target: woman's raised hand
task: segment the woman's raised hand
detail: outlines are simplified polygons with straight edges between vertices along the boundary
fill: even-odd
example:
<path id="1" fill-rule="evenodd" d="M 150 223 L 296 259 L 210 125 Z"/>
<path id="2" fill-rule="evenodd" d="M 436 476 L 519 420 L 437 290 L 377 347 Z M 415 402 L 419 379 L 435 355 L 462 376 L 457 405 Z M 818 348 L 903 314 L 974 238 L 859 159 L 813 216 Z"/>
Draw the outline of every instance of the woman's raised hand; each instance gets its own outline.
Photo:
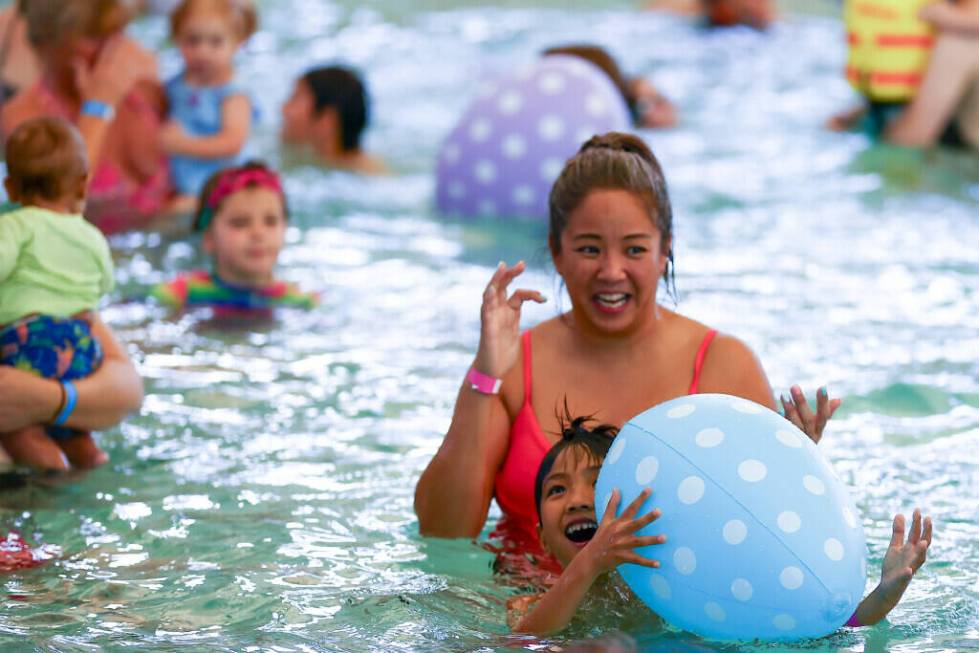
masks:
<path id="1" fill-rule="evenodd" d="M 652 493 L 652 489 L 646 488 L 625 508 L 621 515 L 616 515 L 621 498 L 621 491 L 615 489 L 595 534 L 579 555 L 588 557 L 592 570 L 595 575 L 611 570 L 624 563 L 630 563 L 654 568 L 661 566 L 657 560 L 644 557 L 634 550 L 638 548 L 665 543 L 666 535 L 646 536 L 636 536 L 637 532 L 661 516 L 660 509 L 654 509 L 639 517 L 639 509 Z"/>
<path id="2" fill-rule="evenodd" d="M 525 270 L 525 263 L 521 261 L 509 268 L 501 261 L 484 292 L 481 313 L 481 327 L 480 342 L 475 363 L 477 371 L 497 378 L 501 377 L 516 363 L 520 348 L 520 319 L 522 303 L 529 300 L 541 303 L 547 301 L 540 292 L 527 289 L 518 289 L 508 296 L 508 288 L 510 283 Z"/>
<path id="3" fill-rule="evenodd" d="M 827 390 L 824 386 L 817 391 L 816 413 L 812 411 L 804 394 L 798 384 L 790 388 L 791 400 L 780 395 L 780 400 L 783 407 L 785 417 L 806 434 L 817 445 L 821 439 L 826 424 L 843 401 L 840 399 L 829 399 Z"/>
<path id="4" fill-rule="evenodd" d="M 80 97 L 104 102 L 114 107 L 127 95 L 135 84 L 144 79 L 156 79 L 156 65 L 154 57 L 134 41 L 122 34 L 118 34 L 108 39 L 91 66 L 79 60 L 75 64 L 76 84 Z"/>

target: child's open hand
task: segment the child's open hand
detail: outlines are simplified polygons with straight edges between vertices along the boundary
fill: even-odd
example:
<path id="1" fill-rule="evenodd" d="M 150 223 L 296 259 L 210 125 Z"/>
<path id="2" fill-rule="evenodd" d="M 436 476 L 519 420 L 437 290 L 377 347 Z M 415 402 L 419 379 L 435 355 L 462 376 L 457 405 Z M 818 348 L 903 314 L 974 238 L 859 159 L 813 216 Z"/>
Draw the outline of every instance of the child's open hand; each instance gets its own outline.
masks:
<path id="1" fill-rule="evenodd" d="M 627 507 L 620 516 L 616 516 L 621 499 L 621 491 L 615 489 L 595 534 L 580 555 L 587 557 L 591 564 L 595 575 L 608 571 L 624 563 L 631 563 L 653 568 L 661 566 L 659 562 L 636 553 L 634 549 L 663 543 L 667 540 L 665 535 L 647 536 L 638 536 L 634 534 L 656 520 L 661 514 L 660 509 L 654 509 L 641 516 L 637 516 L 642 505 L 652 493 L 652 489 L 646 488 Z"/>
<path id="2" fill-rule="evenodd" d="M 905 540 L 905 520 L 903 514 L 896 515 L 893 522 L 892 538 L 882 564 L 881 579 L 876 589 L 862 601 L 856 614 L 859 625 L 872 625 L 884 618 L 900 601 L 914 574 L 924 564 L 932 536 L 932 523 L 929 516 L 922 517 L 920 510 L 915 509 L 910 529 Z"/>

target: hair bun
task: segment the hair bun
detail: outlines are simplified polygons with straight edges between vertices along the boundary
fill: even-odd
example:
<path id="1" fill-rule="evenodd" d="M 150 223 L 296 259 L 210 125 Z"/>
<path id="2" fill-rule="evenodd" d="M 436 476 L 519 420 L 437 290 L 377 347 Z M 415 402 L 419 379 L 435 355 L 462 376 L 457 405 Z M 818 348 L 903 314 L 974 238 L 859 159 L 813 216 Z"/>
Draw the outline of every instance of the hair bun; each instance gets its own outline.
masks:
<path id="1" fill-rule="evenodd" d="M 619 132 L 610 132 L 600 135 L 594 135 L 581 146 L 579 154 L 589 150 L 604 149 L 619 152 L 624 152 L 638 155 L 645 161 L 652 163 L 654 159 L 652 152 L 643 140 L 636 135 Z"/>

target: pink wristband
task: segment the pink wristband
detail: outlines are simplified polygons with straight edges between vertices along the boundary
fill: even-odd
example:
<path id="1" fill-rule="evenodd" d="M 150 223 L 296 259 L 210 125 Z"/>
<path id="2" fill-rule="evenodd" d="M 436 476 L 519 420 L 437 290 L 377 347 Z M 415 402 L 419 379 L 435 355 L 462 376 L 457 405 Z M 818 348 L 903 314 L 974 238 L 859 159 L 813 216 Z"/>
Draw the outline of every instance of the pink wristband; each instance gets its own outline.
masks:
<path id="1" fill-rule="evenodd" d="M 466 380 L 470 383 L 472 389 L 484 394 L 494 395 L 499 393 L 502 382 L 502 380 L 497 378 L 486 375 L 471 367 Z"/>

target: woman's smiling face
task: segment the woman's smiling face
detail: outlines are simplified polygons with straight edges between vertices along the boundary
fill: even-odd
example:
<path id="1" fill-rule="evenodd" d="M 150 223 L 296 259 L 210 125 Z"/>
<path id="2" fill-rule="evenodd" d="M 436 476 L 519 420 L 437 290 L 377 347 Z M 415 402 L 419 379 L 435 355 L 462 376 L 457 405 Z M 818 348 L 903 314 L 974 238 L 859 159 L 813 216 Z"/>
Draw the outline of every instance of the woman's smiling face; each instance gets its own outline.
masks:
<path id="1" fill-rule="evenodd" d="M 664 243 L 661 234 L 639 197 L 626 190 L 597 189 L 588 193 L 578 207 L 570 214 L 567 226 L 561 233 L 559 250 L 552 245 L 552 254 L 556 268 L 566 284 L 572 303 L 576 325 L 603 334 L 628 334 L 640 329 L 652 317 L 658 283 L 665 271 L 668 261 L 669 243 Z"/>

